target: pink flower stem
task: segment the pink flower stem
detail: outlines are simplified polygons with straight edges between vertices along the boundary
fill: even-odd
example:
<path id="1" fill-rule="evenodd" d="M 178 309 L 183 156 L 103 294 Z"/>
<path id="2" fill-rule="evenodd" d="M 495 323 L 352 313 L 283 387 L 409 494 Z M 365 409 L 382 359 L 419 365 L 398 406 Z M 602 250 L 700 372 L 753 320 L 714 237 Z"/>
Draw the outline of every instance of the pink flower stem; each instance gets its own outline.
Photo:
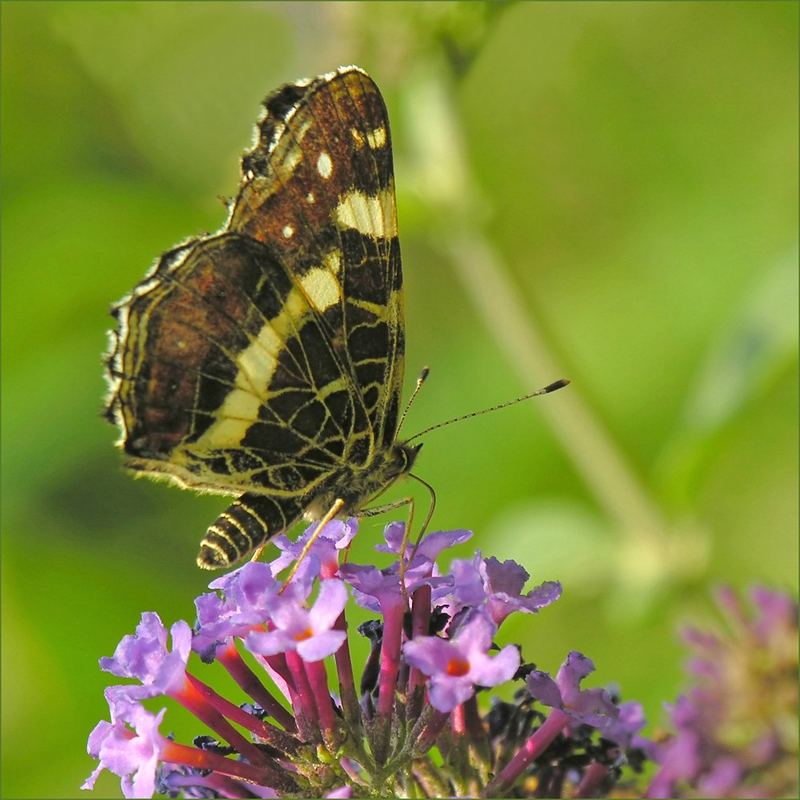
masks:
<path id="1" fill-rule="evenodd" d="M 334 744 L 334 733 L 336 726 L 336 718 L 333 708 L 324 660 L 312 662 L 304 662 L 304 667 L 322 731 L 324 741 L 328 744 Z"/>
<path id="2" fill-rule="evenodd" d="M 412 594 L 412 638 L 429 634 L 431 600 L 432 590 L 429 585 L 423 584 Z M 424 685 L 425 679 L 423 673 L 416 667 L 411 667 L 407 687 L 407 700 L 408 704 L 407 715 L 409 719 L 417 718 L 421 710 L 422 693 L 418 689 Z"/>
<path id="3" fill-rule="evenodd" d="M 477 766 L 483 771 L 491 761 L 491 750 L 487 733 L 481 718 L 477 702 L 477 696 L 474 695 L 462 704 L 464 719 L 464 728 L 469 738 L 471 748 L 475 755 L 478 762 Z"/>
<path id="4" fill-rule="evenodd" d="M 392 714 L 397 686 L 397 677 L 400 663 L 403 611 L 404 604 L 398 597 L 398 602 L 380 602 L 384 619 L 383 636 L 381 644 L 380 663 L 378 683 L 379 688 L 376 719 L 373 728 L 372 750 L 377 762 L 384 763 L 387 756 Z"/>
<path id="5" fill-rule="evenodd" d="M 464 716 L 465 729 L 472 740 L 480 743 L 486 741 L 486 731 L 481 720 L 480 714 L 477 703 L 477 696 L 474 695 L 462 704 Z"/>
<path id="6" fill-rule="evenodd" d="M 425 635 L 429 634 L 432 587 L 428 584 L 424 584 L 415 590 L 412 596 L 412 636 Z"/>
<path id="7" fill-rule="evenodd" d="M 345 719 L 356 734 L 360 726 L 360 711 L 355 686 L 354 675 L 348 641 L 347 637 L 334 655 L 339 681 L 339 686 L 341 701 Z M 343 611 L 334 625 L 334 629 L 347 632 L 347 622 Z"/>
<path id="8" fill-rule="evenodd" d="M 270 674 L 278 676 L 285 686 L 277 685 L 285 694 L 285 690 L 294 688 L 290 672 L 286 662 L 285 654 L 281 653 L 273 656 L 257 656 L 257 658 L 264 666 L 270 670 Z"/>
<path id="9" fill-rule="evenodd" d="M 377 712 L 379 716 L 389 717 L 392 713 L 397 686 L 396 681 L 400 663 L 403 609 L 403 603 L 382 603 L 382 611 L 384 618 L 384 624 L 380 658 L 379 689 Z"/>
<path id="10" fill-rule="evenodd" d="M 608 770 L 606 766 L 595 761 L 587 767 L 574 796 L 577 798 L 587 798 L 599 796 L 602 783 L 608 776 Z"/>
<path id="11" fill-rule="evenodd" d="M 287 753 L 293 753 L 297 750 L 299 743 L 294 737 L 277 728 L 266 723 L 232 703 L 218 694 L 210 687 L 187 672 L 187 679 L 209 704 L 230 720 L 250 731 L 269 744 Z"/>
<path id="12" fill-rule="evenodd" d="M 502 796 L 506 789 L 512 785 L 527 766 L 542 754 L 563 728 L 570 717 L 559 709 L 552 709 L 550 714 L 543 724 L 526 741 L 506 766 L 486 787 L 481 796 L 486 797 L 497 797 Z"/>
<path id="13" fill-rule="evenodd" d="M 451 729 L 456 736 L 464 736 L 466 733 L 466 726 L 464 718 L 464 713 L 463 704 L 455 707 L 451 712 L 450 719 Z"/>
<path id="14" fill-rule="evenodd" d="M 205 770 L 211 770 L 222 775 L 241 779 L 258 785 L 272 787 L 289 791 L 297 791 L 297 786 L 285 770 L 279 771 L 228 758 L 213 752 L 177 743 L 165 738 L 162 743 L 161 760 L 167 763 L 188 766 Z"/>
<path id="15" fill-rule="evenodd" d="M 316 706 L 301 657 L 294 651 L 287 651 L 285 654 L 287 666 L 293 683 L 296 689 L 296 694 L 292 697 L 295 705 L 295 714 L 301 736 L 306 741 L 319 741 L 318 719 Z"/>
<path id="16" fill-rule="evenodd" d="M 469 791 L 469 796 L 475 796 L 477 792 L 471 789 L 475 788 L 470 785 L 475 776 L 469 765 L 469 748 L 463 703 L 454 707 L 450 714 L 450 727 L 452 734 L 452 746 L 449 750 L 447 760 L 451 772 L 459 790 L 459 794 L 465 794 Z"/>
<path id="17" fill-rule="evenodd" d="M 254 764 L 263 767 L 276 763 L 260 749 L 241 734 L 210 704 L 205 696 L 194 685 L 189 679 L 187 674 L 187 679 L 181 688 L 168 694 L 196 716 L 218 735 Z"/>
<path id="18" fill-rule="evenodd" d="M 296 691 L 284 654 L 280 654 L 272 656 L 255 656 L 278 688 L 290 703 L 294 710 L 296 703 L 295 699 Z"/>
<path id="19" fill-rule="evenodd" d="M 266 689 L 257 676 L 243 660 L 233 641 L 227 645 L 218 649 L 216 655 L 217 659 L 225 668 L 241 688 L 278 723 L 284 727 L 287 731 L 294 732 L 296 728 L 295 720 L 292 716 L 270 692 Z"/>

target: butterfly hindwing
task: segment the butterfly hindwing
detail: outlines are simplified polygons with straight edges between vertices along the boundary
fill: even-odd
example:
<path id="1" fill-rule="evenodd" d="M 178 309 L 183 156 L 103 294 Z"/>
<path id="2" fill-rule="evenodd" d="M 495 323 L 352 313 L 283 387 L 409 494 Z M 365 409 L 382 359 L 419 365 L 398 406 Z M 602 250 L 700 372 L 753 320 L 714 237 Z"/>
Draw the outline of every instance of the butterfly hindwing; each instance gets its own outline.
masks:
<path id="1" fill-rule="evenodd" d="M 302 294 L 292 294 L 293 285 L 267 246 L 237 235 L 225 234 L 190 244 L 185 251 L 163 262 L 153 278 L 142 283 L 121 309 L 127 334 L 119 356 L 121 372 L 137 378 L 121 381 L 115 398 L 126 432 L 125 449 L 134 468 L 166 473 L 191 486 L 238 494 L 244 486 L 282 495 L 304 493 L 338 462 L 353 416 L 346 392 L 329 394 L 319 401 L 319 388 L 337 374 L 337 366 Z M 301 332 L 314 357 L 309 359 L 297 343 Z"/>

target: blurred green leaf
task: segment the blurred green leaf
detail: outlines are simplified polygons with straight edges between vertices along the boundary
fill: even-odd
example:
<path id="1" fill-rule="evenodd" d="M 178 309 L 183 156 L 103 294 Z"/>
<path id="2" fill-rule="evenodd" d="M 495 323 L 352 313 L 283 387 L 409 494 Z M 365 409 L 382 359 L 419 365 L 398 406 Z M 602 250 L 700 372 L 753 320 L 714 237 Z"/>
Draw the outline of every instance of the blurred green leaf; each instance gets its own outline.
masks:
<path id="1" fill-rule="evenodd" d="M 745 406 L 770 388 L 785 370 L 796 363 L 798 347 L 798 313 L 796 301 L 798 294 L 797 254 L 791 254 L 758 276 L 755 285 L 745 298 L 743 305 L 725 325 L 713 341 L 687 398 L 682 419 L 664 452 L 656 474 L 664 495 L 675 505 L 686 505 L 691 503 L 707 459 L 712 456 L 715 443 L 723 430 L 734 422 Z"/>

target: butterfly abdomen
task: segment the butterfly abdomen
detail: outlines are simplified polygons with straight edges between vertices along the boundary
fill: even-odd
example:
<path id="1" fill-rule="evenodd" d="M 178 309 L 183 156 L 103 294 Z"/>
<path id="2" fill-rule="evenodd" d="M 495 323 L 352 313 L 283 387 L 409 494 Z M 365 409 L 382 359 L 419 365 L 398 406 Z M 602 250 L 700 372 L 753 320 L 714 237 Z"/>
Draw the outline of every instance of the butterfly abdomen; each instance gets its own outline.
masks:
<path id="1" fill-rule="evenodd" d="M 247 493 L 226 509 L 209 528 L 201 544 L 196 564 L 205 569 L 218 569 L 232 565 L 277 534 L 289 528 L 301 517 L 303 510 L 303 500 L 296 498 L 276 498 Z"/>

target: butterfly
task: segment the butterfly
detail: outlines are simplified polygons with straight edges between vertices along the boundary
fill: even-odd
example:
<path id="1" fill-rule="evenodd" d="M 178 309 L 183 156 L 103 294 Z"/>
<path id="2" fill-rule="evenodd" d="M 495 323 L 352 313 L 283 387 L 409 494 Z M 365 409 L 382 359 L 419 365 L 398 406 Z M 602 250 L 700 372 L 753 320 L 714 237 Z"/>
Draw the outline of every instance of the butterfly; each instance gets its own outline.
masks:
<path id="1" fill-rule="evenodd" d="M 411 469 L 420 447 L 396 440 L 404 367 L 403 287 L 388 114 L 378 87 L 362 69 L 352 66 L 280 87 L 266 98 L 254 147 L 242 157 L 240 187 L 221 232 L 185 241 L 163 255 L 140 283 L 111 310 L 116 320 L 107 361 L 110 390 L 105 414 L 119 426 L 127 467 L 192 488 L 237 497 L 207 530 L 196 561 L 201 568 L 215 569 L 233 564 L 302 518 L 319 519 L 337 503 L 342 514 L 355 513 Z"/>

